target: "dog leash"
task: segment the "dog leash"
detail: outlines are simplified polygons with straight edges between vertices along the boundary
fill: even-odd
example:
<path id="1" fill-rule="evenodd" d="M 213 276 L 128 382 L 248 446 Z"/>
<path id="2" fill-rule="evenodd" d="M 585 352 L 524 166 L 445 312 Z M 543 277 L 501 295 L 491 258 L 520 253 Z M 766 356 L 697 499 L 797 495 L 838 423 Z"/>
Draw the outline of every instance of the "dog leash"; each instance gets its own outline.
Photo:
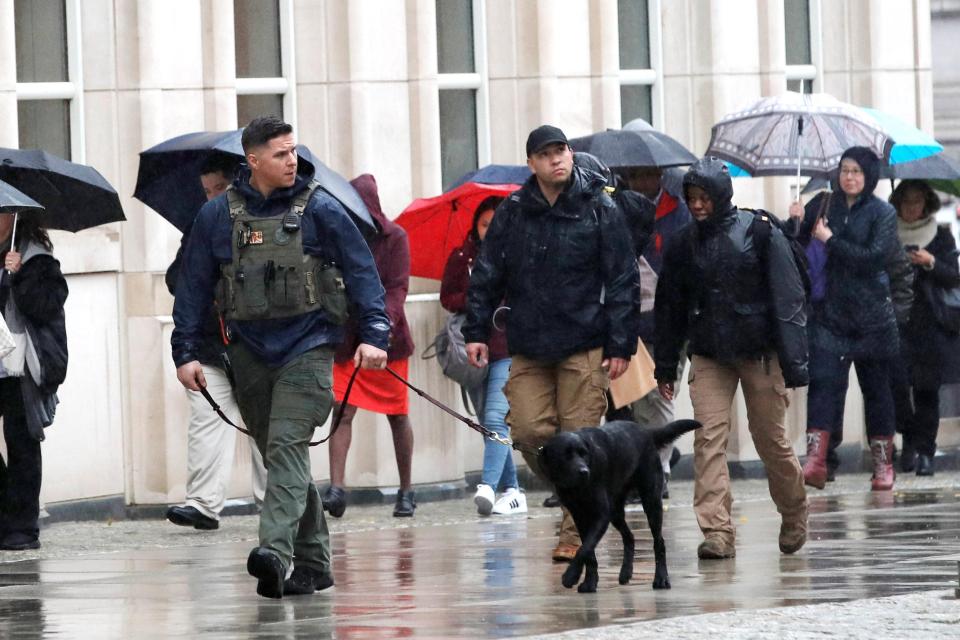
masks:
<path id="1" fill-rule="evenodd" d="M 387 366 L 384 370 L 421 397 L 479 433 L 485 438 L 525 453 L 538 454 L 540 449 L 527 446 L 516 443 L 511 439 L 500 435 L 454 410 L 410 382 Z M 351 375 L 343 397 L 335 414 L 330 433 L 324 439 L 309 442 L 309 446 L 315 446 L 327 442 L 335 433 L 339 427 L 344 412 L 353 386 L 360 369 L 356 367 Z M 219 406 L 214 400 L 205 387 L 201 387 L 199 391 L 218 416 L 226 423 L 246 435 L 253 437 L 249 430 L 240 427 L 227 417 Z"/>
<path id="2" fill-rule="evenodd" d="M 342 400 L 335 414 L 330 433 L 324 439 L 309 442 L 307 446 L 315 446 L 325 443 L 332 437 L 339 427 L 347 403 L 347 399 L 351 391 L 358 373 L 360 369 L 356 367 L 350 378 Z M 221 408 L 214 400 L 205 387 L 200 387 L 200 393 L 205 399 L 218 416 L 226 423 L 247 436 L 253 437 L 250 431 L 241 427 L 236 424 L 225 415 Z"/>
<path id="3" fill-rule="evenodd" d="M 414 385 L 387 366 L 385 370 L 422 398 L 434 405 L 453 417 L 459 420 L 488 439 L 525 453 L 529 453 L 535 455 L 539 452 L 539 448 L 530 447 L 516 443 L 511 439 L 500 435 L 454 410 L 448 406 Z"/>

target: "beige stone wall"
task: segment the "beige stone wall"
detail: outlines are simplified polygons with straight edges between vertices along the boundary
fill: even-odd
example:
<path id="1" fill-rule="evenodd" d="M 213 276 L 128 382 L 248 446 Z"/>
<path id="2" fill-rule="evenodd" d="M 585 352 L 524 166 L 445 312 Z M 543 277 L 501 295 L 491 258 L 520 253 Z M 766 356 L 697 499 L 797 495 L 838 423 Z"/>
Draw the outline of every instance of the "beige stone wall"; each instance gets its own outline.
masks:
<path id="1" fill-rule="evenodd" d="M 178 0 L 175 11 L 166 0 L 82 0 L 80 7 L 85 161 L 96 166 L 119 191 L 129 221 L 73 235 L 57 233 L 54 238 L 72 289 L 68 309 L 72 361 L 57 422 L 45 444 L 45 501 L 123 494 L 130 503 L 167 503 L 183 497 L 186 404 L 169 356 L 171 300 L 161 277 L 180 240 L 174 228 L 133 199 L 138 151 L 172 136 L 196 130 L 232 129 L 236 121 L 233 0 Z M 412 198 L 437 194 L 441 187 L 434 0 L 280 0 L 292 10 L 297 137 L 333 168 L 350 177 L 366 171 L 377 175 L 385 211 L 395 216 Z M 614 0 L 479 0 L 483 2 L 491 162 L 522 163 L 526 132 L 543 121 L 558 124 L 572 137 L 620 124 L 617 5 Z M 770 0 L 650 0 L 660 11 L 659 72 L 656 109 L 665 130 L 699 154 L 706 148 L 712 122 L 756 96 L 785 90 L 783 3 Z M 821 0 L 823 63 L 818 86 L 840 98 L 889 110 L 932 129 L 928 0 Z M 457 482 L 480 466 L 482 447 L 477 436 L 416 396 L 410 399 L 416 442 L 414 482 Z M 357 487 L 390 487 L 398 481 L 386 419 L 360 414 L 347 469 L 348 484 Z M 444 317 L 436 302 L 419 295 L 406 305 L 419 349 L 411 362 L 412 380 L 457 407 L 460 395 L 419 352 L 432 340 Z M 17 145 L 13 0 L 0 0 L 0 145 Z M 737 180 L 737 201 L 783 212 L 791 196 L 789 180 Z M 757 458 L 744 426 L 742 401 L 737 401 L 738 425 L 731 437 L 731 457 L 748 460 Z M 860 394 L 849 394 L 846 435 L 851 442 L 863 437 Z M 796 393 L 790 415 L 791 432 L 800 447 L 805 395 Z M 235 496 L 249 493 L 249 474 L 239 461 L 231 489 Z M 315 478 L 327 477 L 326 448 L 313 451 Z M 436 292 L 436 282 L 416 281 L 412 293 Z M 683 394 L 677 412 L 689 415 L 689 399 Z"/>

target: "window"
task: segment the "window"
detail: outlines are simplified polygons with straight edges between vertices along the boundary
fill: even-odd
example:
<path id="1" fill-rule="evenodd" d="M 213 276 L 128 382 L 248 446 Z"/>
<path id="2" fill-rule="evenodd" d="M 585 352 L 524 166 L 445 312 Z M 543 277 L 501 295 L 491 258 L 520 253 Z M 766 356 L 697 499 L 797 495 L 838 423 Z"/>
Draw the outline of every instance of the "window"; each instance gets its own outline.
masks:
<path id="1" fill-rule="evenodd" d="M 465 173 L 489 162 L 489 151 L 484 24 L 483 0 L 436 0 L 436 13 L 441 164 L 441 180 L 445 190 Z"/>
<path id="2" fill-rule="evenodd" d="M 237 104 L 238 126 L 244 126 L 259 115 L 276 115 L 295 125 L 295 88 L 292 35 L 292 0 L 234 0 L 234 12 Z"/>
<path id="3" fill-rule="evenodd" d="M 658 77 L 659 57 L 659 24 L 660 0 L 618 0 L 618 25 L 621 120 L 623 125 L 636 118 L 642 118 L 652 124 L 658 125 L 660 117 Z"/>
<path id="4" fill-rule="evenodd" d="M 21 148 L 39 148 L 64 158 L 82 160 L 83 152 L 82 127 L 82 87 L 79 82 L 80 72 L 79 49 L 76 45 L 79 41 L 79 0 L 47 0 L 40 2 L 29 0 L 14 0 L 18 129 L 18 143 Z"/>
<path id="5" fill-rule="evenodd" d="M 786 68 L 785 72 L 788 90 L 808 94 L 814 91 L 818 65 L 815 58 L 819 53 L 819 0 L 784 0 L 785 47 L 786 61 Z"/>

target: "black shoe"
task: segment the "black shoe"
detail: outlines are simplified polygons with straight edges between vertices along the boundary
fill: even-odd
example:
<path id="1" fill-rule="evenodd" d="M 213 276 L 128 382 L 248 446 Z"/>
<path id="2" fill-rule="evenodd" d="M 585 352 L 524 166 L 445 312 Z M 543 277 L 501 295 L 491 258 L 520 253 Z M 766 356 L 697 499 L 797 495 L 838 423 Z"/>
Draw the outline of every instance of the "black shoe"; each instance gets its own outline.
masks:
<path id="1" fill-rule="evenodd" d="M 267 598 L 280 599 L 284 593 L 284 579 L 286 571 L 280 558 L 273 553 L 261 547 L 253 548 L 248 558 L 247 565 L 248 573 L 258 579 L 257 594 Z"/>
<path id="2" fill-rule="evenodd" d="M 295 566 L 290 578 L 284 581 L 283 590 L 283 595 L 308 595 L 318 591 L 324 590 L 334 585 L 334 580 L 330 574 L 307 566 Z"/>
<path id="3" fill-rule="evenodd" d="M 560 501 L 556 493 L 553 493 L 543 501 L 542 506 L 548 508 L 553 508 L 560 507 Z"/>
<path id="4" fill-rule="evenodd" d="M 408 491 L 398 490 L 395 508 L 392 515 L 395 517 L 413 517 L 416 506 L 414 491 L 410 490 Z"/>
<path id="5" fill-rule="evenodd" d="M 916 462 L 916 476 L 934 476 L 934 462 L 933 457 L 923 454 L 918 454 Z"/>
<path id="6" fill-rule="evenodd" d="M 38 538 L 24 533 L 15 533 L 6 534 L 0 541 L 0 550 L 15 551 L 31 550 L 40 548 L 40 543 Z"/>
<path id="7" fill-rule="evenodd" d="M 206 516 L 193 506 L 173 506 L 168 509 L 166 513 L 166 518 L 174 524 L 181 526 L 191 526 L 196 529 L 201 530 L 215 530 L 219 528 L 219 522 L 212 518 Z"/>
<path id="8" fill-rule="evenodd" d="M 345 488 L 330 484 L 321 497 L 322 504 L 324 509 L 329 512 L 331 516 L 338 518 L 342 517 L 345 511 L 347 505 Z"/>
<path id="9" fill-rule="evenodd" d="M 909 473 L 914 471 L 918 463 L 916 451 L 910 443 L 905 441 L 900 454 L 900 471 L 904 473 Z"/>

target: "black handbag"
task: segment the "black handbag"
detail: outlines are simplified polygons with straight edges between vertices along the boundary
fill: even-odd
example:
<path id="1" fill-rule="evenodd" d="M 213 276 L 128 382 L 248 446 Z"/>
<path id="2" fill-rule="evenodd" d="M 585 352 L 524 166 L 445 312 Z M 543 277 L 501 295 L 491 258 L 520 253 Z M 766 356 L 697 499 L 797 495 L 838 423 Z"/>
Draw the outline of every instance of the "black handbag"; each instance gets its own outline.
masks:
<path id="1" fill-rule="evenodd" d="M 960 287 L 946 288 L 940 287 L 928 281 L 924 281 L 923 287 L 930 305 L 934 319 L 939 327 L 950 334 L 960 334 Z"/>

